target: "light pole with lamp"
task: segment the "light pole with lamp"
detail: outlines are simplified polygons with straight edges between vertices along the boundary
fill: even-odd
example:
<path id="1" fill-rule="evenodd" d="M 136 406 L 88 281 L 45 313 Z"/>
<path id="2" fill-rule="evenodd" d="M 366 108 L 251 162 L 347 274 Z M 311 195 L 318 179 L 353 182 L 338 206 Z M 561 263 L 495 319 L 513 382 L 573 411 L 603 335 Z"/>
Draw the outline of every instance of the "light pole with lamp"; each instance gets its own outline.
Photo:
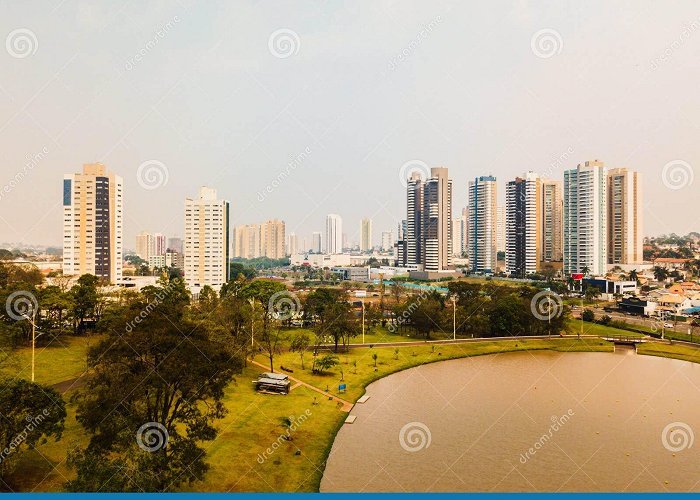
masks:
<path id="1" fill-rule="evenodd" d="M 36 322 L 36 312 L 32 310 L 32 317 L 26 314 L 22 314 L 23 317 L 29 321 L 32 327 L 32 350 L 31 373 L 31 381 L 34 382 L 35 380 L 35 351 L 36 339 L 43 335 L 43 332 L 39 332 L 39 335 L 36 335 L 37 330 L 35 320 Z"/>
<path id="2" fill-rule="evenodd" d="M 451 298 L 453 305 L 453 340 L 456 340 L 456 297 L 454 294 Z"/>

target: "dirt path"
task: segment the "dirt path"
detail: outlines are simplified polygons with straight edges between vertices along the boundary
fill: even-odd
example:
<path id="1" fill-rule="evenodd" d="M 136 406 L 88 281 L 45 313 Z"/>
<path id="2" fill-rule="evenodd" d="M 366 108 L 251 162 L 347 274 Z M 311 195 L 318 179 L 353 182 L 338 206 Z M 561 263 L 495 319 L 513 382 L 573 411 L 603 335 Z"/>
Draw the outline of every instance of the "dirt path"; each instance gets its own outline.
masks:
<path id="1" fill-rule="evenodd" d="M 345 400 L 335 396 L 318 388 L 307 383 L 292 376 L 287 374 L 291 381 L 295 382 L 293 389 L 301 385 L 310 389 L 330 399 L 332 399 L 342 404 L 342 411 L 347 413 L 351 411 L 353 404 Z M 267 372 L 269 367 L 256 361 L 248 359 L 251 363 L 263 369 Z"/>

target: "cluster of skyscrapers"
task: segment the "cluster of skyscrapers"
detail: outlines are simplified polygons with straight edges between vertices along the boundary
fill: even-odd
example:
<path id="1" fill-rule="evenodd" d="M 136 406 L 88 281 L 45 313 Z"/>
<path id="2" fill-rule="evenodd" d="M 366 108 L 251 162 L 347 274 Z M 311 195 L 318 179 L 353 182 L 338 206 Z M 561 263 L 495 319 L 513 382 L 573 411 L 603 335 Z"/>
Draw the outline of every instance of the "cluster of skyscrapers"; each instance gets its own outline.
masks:
<path id="1" fill-rule="evenodd" d="M 417 277 L 435 277 L 454 271 L 454 256 L 467 257 L 470 271 L 478 273 L 497 272 L 499 247 L 503 245 L 505 253 L 505 273 L 515 277 L 525 277 L 549 267 L 562 270 L 564 275 L 583 273 L 603 275 L 609 265 L 633 265 L 643 262 L 642 190 L 640 173 L 626 168 L 606 169 L 601 161 L 594 160 L 565 171 L 563 181 L 543 179 L 535 172 L 528 172 L 506 183 L 504 212 L 499 210 L 497 179 L 492 176 L 482 176 L 468 181 L 466 205 L 456 218 L 452 218 L 453 184 L 445 167 L 433 167 L 427 180 L 414 171 L 407 180 L 407 217 L 399 226 L 396 244 L 391 231 L 382 232 L 382 250 L 395 249 L 396 265 L 418 273 Z M 123 181 L 100 164 L 85 164 L 81 173 L 65 174 L 63 182 L 63 270 L 66 275 L 93 274 L 113 283 L 122 282 L 123 242 Z M 190 287 L 221 286 L 229 279 L 230 203 L 217 197 L 216 190 L 202 186 L 196 198 L 185 199 L 184 216 L 185 228 L 183 240 L 171 239 L 166 246 L 163 234 L 142 232 L 137 237 L 137 253 L 153 267 L 180 267 Z M 300 245 L 294 232 L 286 238 L 284 221 L 271 220 L 260 224 L 236 226 L 234 240 L 234 256 L 246 258 L 265 257 L 277 259 L 307 251 L 305 241 Z M 340 254 L 346 249 L 342 218 L 335 213 L 326 216 L 324 242 L 320 231 L 312 233 L 311 253 Z M 360 251 L 373 251 L 371 218 L 362 218 L 359 229 Z"/>
<path id="2" fill-rule="evenodd" d="M 564 181 L 544 179 L 534 172 L 528 172 L 506 183 L 504 212 L 498 205 L 498 183 L 494 176 L 481 176 L 469 181 L 467 187 L 467 205 L 456 218 L 452 219 L 452 183 L 445 168 L 432 168 L 429 179 L 423 179 L 418 172 L 413 172 L 407 180 L 407 217 L 400 227 L 400 237 L 396 245 L 396 264 L 424 274 L 448 272 L 453 269 L 453 255 L 466 256 L 470 272 L 490 274 L 498 271 L 498 253 L 502 244 L 505 255 L 505 273 L 514 277 L 525 277 L 539 272 L 548 267 L 561 271 L 566 275 L 584 273 L 599 275 L 606 273 L 608 265 L 634 265 L 643 261 L 642 236 L 642 191 L 640 174 L 627 168 L 606 170 L 602 162 L 596 160 L 587 162 L 564 172 Z"/>

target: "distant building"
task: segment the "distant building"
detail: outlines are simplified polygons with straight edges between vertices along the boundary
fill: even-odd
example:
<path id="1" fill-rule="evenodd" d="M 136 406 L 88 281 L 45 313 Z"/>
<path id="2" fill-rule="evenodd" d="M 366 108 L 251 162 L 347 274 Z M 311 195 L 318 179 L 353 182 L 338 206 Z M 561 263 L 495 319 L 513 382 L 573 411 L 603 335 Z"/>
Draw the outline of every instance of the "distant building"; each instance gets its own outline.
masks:
<path id="1" fill-rule="evenodd" d="M 381 247 L 382 251 L 386 252 L 391 251 L 394 246 L 394 241 L 393 232 L 389 230 L 390 231 L 382 231 L 382 240 Z"/>
<path id="2" fill-rule="evenodd" d="M 497 258 L 497 182 L 494 176 L 481 176 L 470 182 L 468 187 L 469 213 L 469 228 L 468 238 L 469 242 L 468 253 L 471 272 L 480 272 L 491 273 L 496 271 Z"/>
<path id="3" fill-rule="evenodd" d="M 372 220 L 368 218 L 363 218 L 360 223 L 360 251 L 365 252 L 372 250 Z"/>
<path id="4" fill-rule="evenodd" d="M 325 238 L 326 246 L 326 254 L 338 254 L 342 253 L 343 247 L 343 242 L 342 219 L 338 214 L 329 214 L 326 218 Z"/>
<path id="5" fill-rule="evenodd" d="M 233 256 L 237 258 L 253 259 L 261 256 L 261 236 L 260 225 L 253 224 L 251 225 L 239 225 L 234 228 L 234 247 Z"/>
<path id="6" fill-rule="evenodd" d="M 634 264 L 643 262 L 643 239 L 641 174 L 626 168 L 618 168 L 607 171 L 607 222 L 608 264 Z"/>
<path id="7" fill-rule="evenodd" d="M 339 275 L 342 280 L 360 282 L 370 282 L 370 269 L 369 265 L 364 267 L 332 267 L 330 271 L 338 275 Z"/>
<path id="8" fill-rule="evenodd" d="M 148 261 L 151 256 L 156 255 L 155 248 L 155 240 L 152 234 L 145 231 L 139 232 L 136 237 L 136 253 L 142 260 Z"/>
<path id="9" fill-rule="evenodd" d="M 168 250 L 165 254 L 165 266 L 171 268 L 179 269 L 180 271 L 184 270 L 184 254 L 177 252 Z"/>
<path id="10" fill-rule="evenodd" d="M 63 274 L 68 275 L 76 275 L 91 274 L 115 284 L 122 282 L 123 242 L 123 182 L 121 177 L 108 172 L 102 163 L 84 164 L 82 173 L 66 174 L 63 180 Z"/>
<path id="11" fill-rule="evenodd" d="M 606 272 L 607 254 L 607 197 L 605 168 L 602 162 L 595 160 L 579 164 L 576 169 L 564 171 L 564 275 L 587 272 L 593 275 L 602 275 Z"/>
<path id="12" fill-rule="evenodd" d="M 272 259 L 282 259 L 286 257 L 285 244 L 285 223 L 282 221 L 274 219 L 261 224 L 261 239 L 261 256 L 262 256 Z"/>
<path id="13" fill-rule="evenodd" d="M 185 258 L 184 273 L 187 284 L 191 287 L 199 288 L 208 285 L 217 289 L 229 280 L 229 268 L 228 264 L 230 243 L 229 238 L 230 205 L 228 201 L 217 199 L 216 189 L 201 187 L 197 198 L 193 199 L 188 198 L 185 202 L 185 237 L 184 242 Z"/>
<path id="14" fill-rule="evenodd" d="M 163 234 L 159 233 L 153 234 L 154 250 L 154 255 L 158 255 L 160 256 L 164 255 L 167 249 L 166 242 L 166 238 Z"/>
<path id="15" fill-rule="evenodd" d="M 296 255 L 298 252 L 298 239 L 296 234 L 291 232 L 288 236 L 287 249 L 287 254 L 290 255 Z"/>
<path id="16" fill-rule="evenodd" d="M 413 172 L 407 182 L 407 210 L 406 229 L 404 236 L 406 251 L 406 261 L 407 265 L 422 266 L 422 236 L 421 232 L 422 226 L 423 192 L 423 180 L 419 172 Z"/>
<path id="17" fill-rule="evenodd" d="M 183 241 L 181 238 L 173 237 L 175 238 L 170 238 L 169 237 L 167 246 L 169 250 L 181 254 L 183 254 L 184 250 L 183 245 Z"/>
<path id="18" fill-rule="evenodd" d="M 322 233 L 320 232 L 313 232 L 312 235 L 312 246 L 311 251 L 316 254 L 320 254 L 323 253 L 322 240 Z"/>
<path id="19" fill-rule="evenodd" d="M 423 200 L 421 238 L 422 237 L 423 269 L 427 272 L 437 272 L 452 269 L 452 226 L 451 222 L 452 204 L 452 181 L 448 175 L 448 169 L 443 167 L 432 167 L 431 176 L 423 185 Z"/>

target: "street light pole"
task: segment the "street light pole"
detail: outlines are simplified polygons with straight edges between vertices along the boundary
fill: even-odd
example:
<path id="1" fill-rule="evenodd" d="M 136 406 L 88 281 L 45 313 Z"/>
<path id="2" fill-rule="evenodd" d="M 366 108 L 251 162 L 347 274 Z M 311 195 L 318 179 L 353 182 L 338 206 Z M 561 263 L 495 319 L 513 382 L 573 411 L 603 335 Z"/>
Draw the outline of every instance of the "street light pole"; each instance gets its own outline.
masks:
<path id="1" fill-rule="evenodd" d="M 452 295 L 453 309 L 453 340 L 456 340 L 456 296 Z"/>
<path id="2" fill-rule="evenodd" d="M 255 347 L 254 346 L 254 298 L 249 298 L 249 302 L 251 305 L 251 348 Z"/>
<path id="3" fill-rule="evenodd" d="M 30 322 L 32 329 L 31 337 L 32 339 L 32 344 L 31 367 L 31 382 L 35 382 L 35 352 L 36 338 L 39 338 L 36 334 L 36 322 L 35 324 L 36 316 L 36 312 L 32 311 L 33 318 L 26 314 L 21 315 L 24 317 Z M 42 332 L 38 335 L 41 336 Z"/>
<path id="4" fill-rule="evenodd" d="M 361 301 L 362 305 L 362 342 L 364 345 L 365 341 L 365 303 L 364 299 Z"/>

